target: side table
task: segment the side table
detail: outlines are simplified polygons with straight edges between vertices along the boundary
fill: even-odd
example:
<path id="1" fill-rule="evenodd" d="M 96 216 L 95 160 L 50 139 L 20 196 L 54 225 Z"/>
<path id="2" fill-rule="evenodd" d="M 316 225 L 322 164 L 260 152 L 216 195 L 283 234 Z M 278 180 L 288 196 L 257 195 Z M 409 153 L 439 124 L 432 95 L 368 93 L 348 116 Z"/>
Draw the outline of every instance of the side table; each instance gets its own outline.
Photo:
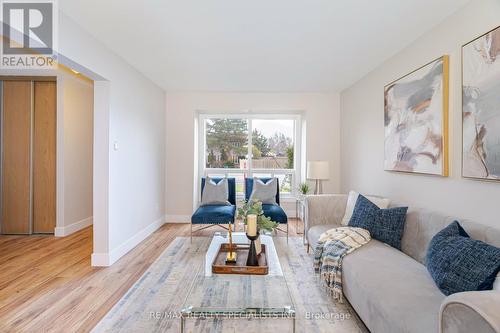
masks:
<path id="1" fill-rule="evenodd" d="M 306 196 L 301 194 L 297 194 L 295 198 L 296 202 L 296 230 L 297 234 L 302 234 L 303 236 L 303 241 L 305 245 L 305 228 L 307 216 L 306 211 Z M 298 222 L 299 218 L 303 223 L 302 233 L 298 231 Z"/>

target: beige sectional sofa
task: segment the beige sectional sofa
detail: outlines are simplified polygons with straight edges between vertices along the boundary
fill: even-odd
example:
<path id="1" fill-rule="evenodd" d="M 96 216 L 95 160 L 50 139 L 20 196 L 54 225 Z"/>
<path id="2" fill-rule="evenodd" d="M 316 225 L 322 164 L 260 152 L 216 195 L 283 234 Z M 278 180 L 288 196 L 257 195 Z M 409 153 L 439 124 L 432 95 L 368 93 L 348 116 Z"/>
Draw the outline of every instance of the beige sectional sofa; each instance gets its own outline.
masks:
<path id="1" fill-rule="evenodd" d="M 372 240 L 366 245 L 345 257 L 343 264 L 343 286 L 345 296 L 368 328 L 372 333 L 409 332 L 446 332 L 475 332 L 479 333 L 500 332 L 500 291 L 475 291 L 459 293 L 446 297 L 436 286 L 424 264 L 428 244 L 434 235 L 457 218 L 422 209 L 409 208 L 402 243 L 402 252 L 376 240 Z M 347 195 L 316 195 L 307 197 L 306 237 L 309 244 L 313 249 L 320 236 L 324 231 L 340 225 L 347 204 Z M 500 230 L 473 222 L 457 219 L 471 237 L 495 246 L 500 247 Z M 391 208 L 401 205 L 391 204 Z"/>

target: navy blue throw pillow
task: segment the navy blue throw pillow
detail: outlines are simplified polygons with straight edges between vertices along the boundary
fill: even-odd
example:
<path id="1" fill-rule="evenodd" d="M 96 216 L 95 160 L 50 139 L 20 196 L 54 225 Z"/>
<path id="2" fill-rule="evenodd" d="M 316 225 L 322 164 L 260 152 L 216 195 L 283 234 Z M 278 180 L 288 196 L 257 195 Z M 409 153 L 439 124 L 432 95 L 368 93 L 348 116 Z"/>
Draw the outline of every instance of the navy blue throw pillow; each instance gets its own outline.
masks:
<path id="1" fill-rule="evenodd" d="M 456 220 L 449 225 L 434 236 L 429 245 L 426 256 L 426 265 L 429 272 L 439 289 L 446 295 L 450 295 L 454 293 L 466 291 L 491 290 L 496 276 L 500 269 L 500 248 L 490 245 L 478 240 L 471 239 L 464 229 L 460 225 Z"/>
<path id="2" fill-rule="evenodd" d="M 383 242 L 399 250 L 401 249 L 401 241 L 403 234 L 407 211 L 408 207 L 403 207 L 383 209 L 380 208 L 365 197 L 361 195 L 359 195 L 354 208 L 353 214 L 348 225 L 352 227 L 359 227 L 368 230 L 373 238 Z"/>

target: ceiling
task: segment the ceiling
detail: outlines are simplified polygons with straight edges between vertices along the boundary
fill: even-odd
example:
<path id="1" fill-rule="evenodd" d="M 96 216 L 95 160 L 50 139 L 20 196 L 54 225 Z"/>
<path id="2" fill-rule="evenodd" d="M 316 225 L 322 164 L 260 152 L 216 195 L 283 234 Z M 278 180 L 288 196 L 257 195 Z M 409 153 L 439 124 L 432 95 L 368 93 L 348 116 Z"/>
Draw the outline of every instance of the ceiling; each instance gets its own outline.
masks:
<path id="1" fill-rule="evenodd" d="M 352 84 L 465 4 L 468 0 L 225 0 L 84 0 L 65 0 L 59 2 L 60 8 L 69 16 L 129 63 L 166 90 L 229 91 L 338 91 Z"/>

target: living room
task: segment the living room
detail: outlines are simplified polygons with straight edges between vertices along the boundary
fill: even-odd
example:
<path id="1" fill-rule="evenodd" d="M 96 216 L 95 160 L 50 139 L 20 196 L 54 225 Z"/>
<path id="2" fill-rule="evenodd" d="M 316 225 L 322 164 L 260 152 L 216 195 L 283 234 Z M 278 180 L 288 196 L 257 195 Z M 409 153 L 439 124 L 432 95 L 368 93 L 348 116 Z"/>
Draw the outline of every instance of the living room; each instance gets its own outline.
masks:
<path id="1" fill-rule="evenodd" d="M 499 145 L 500 70 L 497 59 L 500 49 L 499 0 L 386 1 L 274 1 L 245 3 L 224 0 L 202 3 L 179 1 L 32 1 L 2 0 L 3 44 L 0 72 L 1 110 L 0 331 L 23 332 L 500 332 L 500 302 Z M 37 151 L 38 105 L 49 106 L 53 119 L 51 170 L 36 167 Z M 22 141 L 21 130 L 7 122 L 25 109 L 26 150 L 9 149 L 8 139 Z M 37 95 L 38 81 L 58 88 L 50 103 Z M 49 229 L 39 232 L 36 222 L 38 210 L 50 208 Z M 37 190 L 51 186 L 52 203 L 40 199 Z M 40 171 L 50 172 L 52 182 L 38 183 Z M 18 101 L 20 85 L 31 104 Z M 27 198 L 18 201 L 20 178 Z M 13 172 L 25 168 L 25 177 Z M 37 60 L 29 67 L 26 59 Z"/>

